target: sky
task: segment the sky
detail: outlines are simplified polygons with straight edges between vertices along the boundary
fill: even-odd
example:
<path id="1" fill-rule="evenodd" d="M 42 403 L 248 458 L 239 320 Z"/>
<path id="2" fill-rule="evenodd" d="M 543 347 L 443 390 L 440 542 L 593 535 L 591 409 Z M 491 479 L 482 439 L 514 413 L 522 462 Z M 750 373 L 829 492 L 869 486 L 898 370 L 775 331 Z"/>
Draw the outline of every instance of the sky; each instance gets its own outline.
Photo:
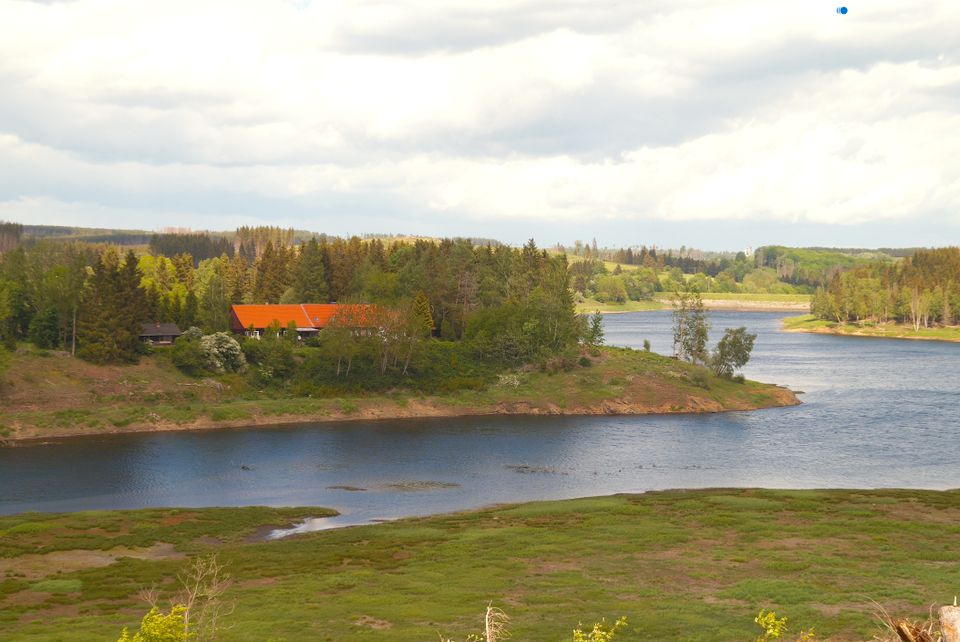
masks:
<path id="1" fill-rule="evenodd" d="M 605 246 L 650 245 L 735 250 L 766 244 L 887 247 L 960 244 L 960 3 L 955 0 L 842 0 L 849 13 L 839 15 L 840 0 L 432 0 L 243 0 L 72 0 L 58 1 L 0 0 L 0 219 L 25 223 L 156 230 L 169 226 L 219 230 L 263 223 L 336 234 L 388 233 L 486 237 L 516 244 L 533 237 L 542 245 L 594 239 Z"/>

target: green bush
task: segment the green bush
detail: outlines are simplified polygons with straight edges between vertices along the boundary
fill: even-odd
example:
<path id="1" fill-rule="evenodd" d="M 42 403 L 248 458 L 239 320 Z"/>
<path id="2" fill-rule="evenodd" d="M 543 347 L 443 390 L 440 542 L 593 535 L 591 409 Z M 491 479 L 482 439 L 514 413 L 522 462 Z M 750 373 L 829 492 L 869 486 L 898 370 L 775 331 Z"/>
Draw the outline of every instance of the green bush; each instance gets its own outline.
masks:
<path id="1" fill-rule="evenodd" d="M 709 389 L 709 376 L 706 370 L 698 368 L 690 376 L 690 381 L 696 386 L 703 389 Z"/>
<path id="2" fill-rule="evenodd" d="M 254 371 L 257 381 L 262 384 L 276 383 L 287 380 L 294 372 L 296 366 L 293 347 L 289 341 L 276 338 L 266 338 L 258 341 L 254 340 L 246 341 L 242 347 L 247 360 L 256 366 Z"/>
<path id="3" fill-rule="evenodd" d="M 171 362 L 180 370 L 190 375 L 197 376 L 206 371 L 206 361 L 199 340 L 190 340 L 185 333 L 176 340 L 170 352 Z"/>

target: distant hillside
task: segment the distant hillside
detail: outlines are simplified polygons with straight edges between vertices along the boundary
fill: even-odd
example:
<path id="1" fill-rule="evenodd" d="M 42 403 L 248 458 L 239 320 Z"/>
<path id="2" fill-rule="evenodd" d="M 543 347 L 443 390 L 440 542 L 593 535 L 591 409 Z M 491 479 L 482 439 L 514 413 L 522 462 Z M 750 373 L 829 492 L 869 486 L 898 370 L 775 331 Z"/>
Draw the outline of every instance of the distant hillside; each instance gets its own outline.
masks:
<path id="1" fill-rule="evenodd" d="M 797 248 L 782 246 L 762 246 L 755 251 L 755 262 L 758 267 L 775 268 L 778 279 L 788 283 L 815 286 L 831 276 L 833 272 L 852 268 L 861 265 L 870 265 L 880 263 L 892 263 L 903 257 L 912 255 L 916 250 L 886 250 L 819 248 Z"/>
<path id="2" fill-rule="evenodd" d="M 144 245 L 149 243 L 153 233 L 145 230 L 129 230 L 40 225 L 23 225 L 22 232 L 22 239 L 55 239 L 67 241 L 76 240 L 93 243 L 111 243 L 119 245 Z"/>
<path id="3" fill-rule="evenodd" d="M 17 237 L 25 239 L 44 239 L 73 240 L 95 243 L 111 243 L 121 245 L 148 245 L 155 236 L 190 235 L 203 235 L 215 239 L 225 238 L 233 241 L 237 234 L 237 230 L 164 230 L 158 231 L 76 227 L 72 226 L 34 225 L 23 224 Z M 440 240 L 428 236 L 404 234 L 371 233 L 357 235 L 366 240 L 378 239 L 387 242 L 412 242 L 418 240 Z M 333 238 L 337 236 L 318 232 L 290 228 L 284 231 L 287 239 L 295 244 L 314 238 Z M 487 245 L 496 246 L 503 245 L 501 241 L 495 239 L 482 237 L 457 237 L 470 241 L 474 245 L 483 246 Z M 266 226 L 242 229 L 277 230 L 282 229 Z"/>

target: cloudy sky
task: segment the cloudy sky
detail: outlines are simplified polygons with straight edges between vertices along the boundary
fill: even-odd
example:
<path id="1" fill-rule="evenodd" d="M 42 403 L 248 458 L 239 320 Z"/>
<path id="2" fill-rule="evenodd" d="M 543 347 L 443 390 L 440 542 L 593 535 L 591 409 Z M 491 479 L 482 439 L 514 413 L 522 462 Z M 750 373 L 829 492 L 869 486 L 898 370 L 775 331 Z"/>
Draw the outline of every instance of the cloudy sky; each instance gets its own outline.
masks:
<path id="1" fill-rule="evenodd" d="M 357 0 L 80 0 L 57 2 L 0 0 L 0 219 L 32 223 L 154 229 L 169 226 L 228 230 L 243 224 L 274 224 L 339 234 L 374 232 L 485 236 L 518 243 L 533 235 L 542 245 L 596 237 L 601 244 L 694 245 L 710 249 L 736 249 L 768 243 L 873 247 L 960 243 L 960 3 L 955 0 L 843 0 L 850 13 L 837 15 L 838 0 L 395 0 L 384 2 Z"/>

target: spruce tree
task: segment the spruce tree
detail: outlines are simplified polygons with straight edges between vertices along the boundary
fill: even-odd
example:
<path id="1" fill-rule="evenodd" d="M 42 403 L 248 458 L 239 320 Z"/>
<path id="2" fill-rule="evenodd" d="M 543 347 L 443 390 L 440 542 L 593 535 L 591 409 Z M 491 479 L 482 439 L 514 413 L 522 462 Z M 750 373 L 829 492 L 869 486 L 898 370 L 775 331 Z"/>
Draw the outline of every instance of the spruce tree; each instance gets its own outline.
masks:
<path id="1" fill-rule="evenodd" d="M 274 248 L 273 243 L 268 241 L 256 267 L 255 290 L 254 294 L 256 301 L 266 303 L 278 303 L 287 287 L 287 272 L 288 252 L 281 246 Z"/>
<path id="2" fill-rule="evenodd" d="M 420 336 L 429 337 L 432 333 L 434 322 L 430 308 L 429 300 L 421 290 L 416 296 L 413 303 L 413 313 L 416 333 Z"/>
<path id="3" fill-rule="evenodd" d="M 300 256 L 297 262 L 294 274 L 294 281 L 293 285 L 297 301 L 301 303 L 326 303 L 329 299 L 323 257 L 320 247 L 315 238 L 302 246 Z"/>
<path id="4" fill-rule="evenodd" d="M 132 251 L 128 253 L 122 266 L 115 251 L 109 250 L 98 259 L 81 307 L 78 322 L 78 356 L 94 363 L 119 363 L 136 361 L 140 346 L 139 337 L 141 326 L 148 312 L 145 293 L 140 286 L 141 277 L 136 258 Z"/>
<path id="5" fill-rule="evenodd" d="M 182 320 L 181 327 L 184 329 L 191 327 L 196 326 L 198 322 L 198 313 L 199 303 L 196 295 L 192 289 L 187 293 L 182 313 Z"/>

